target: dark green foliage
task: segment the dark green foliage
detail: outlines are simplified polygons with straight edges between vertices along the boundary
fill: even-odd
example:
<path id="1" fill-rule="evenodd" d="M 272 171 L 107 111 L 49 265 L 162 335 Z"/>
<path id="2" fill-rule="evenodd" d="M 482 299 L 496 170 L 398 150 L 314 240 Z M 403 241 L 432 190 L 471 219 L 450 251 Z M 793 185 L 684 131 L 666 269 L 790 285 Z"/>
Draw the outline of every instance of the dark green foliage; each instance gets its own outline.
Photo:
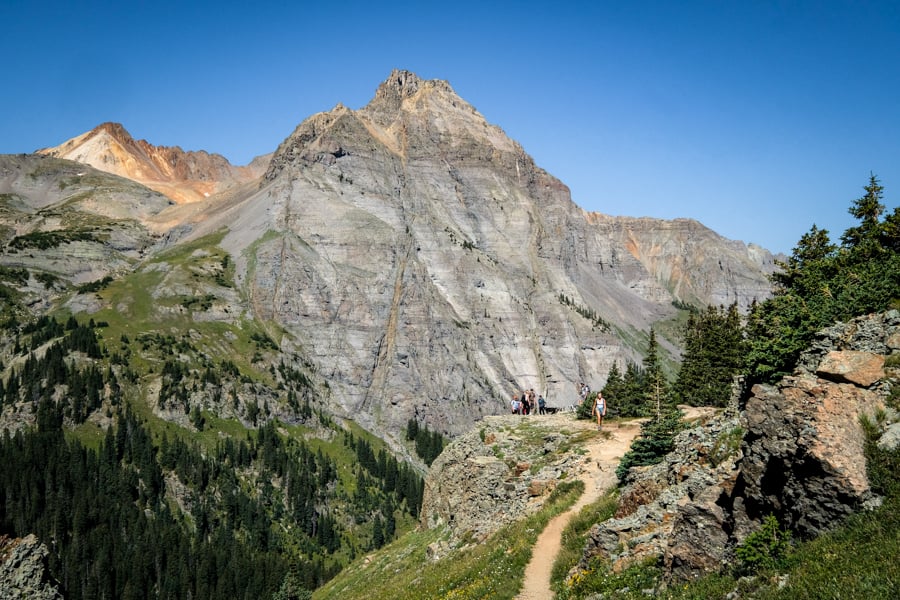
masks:
<path id="1" fill-rule="evenodd" d="M 882 433 L 881 425 L 864 416 L 860 421 L 865 435 L 864 451 L 867 459 L 867 475 L 874 492 L 880 494 L 900 498 L 900 447 L 890 450 L 880 448 L 877 443 Z"/>
<path id="2" fill-rule="evenodd" d="M 643 423 L 641 429 L 641 433 L 632 443 L 629 451 L 625 454 L 616 470 L 617 475 L 620 481 L 624 481 L 629 469 L 634 466 L 642 466 L 655 464 L 659 462 L 670 452 L 674 449 L 674 438 L 684 427 L 681 411 L 671 406 L 663 406 L 658 415 Z"/>
<path id="3" fill-rule="evenodd" d="M 692 313 L 698 313 L 699 311 L 697 307 L 693 305 L 676 298 L 672 301 L 672 305 L 677 309 L 686 311 Z"/>
<path id="4" fill-rule="evenodd" d="M 77 241 L 98 241 L 92 232 L 86 231 L 71 231 L 60 230 L 56 231 L 38 231 L 29 233 L 14 237 L 9 243 L 9 247 L 17 250 L 29 248 L 46 249 L 56 247 L 62 244 Z"/>
<path id="5" fill-rule="evenodd" d="M 576 410 L 576 417 L 579 419 L 595 419 L 595 417 L 592 413 L 594 399 L 596 398 L 597 394 L 596 392 L 592 392 L 587 394 L 587 395 L 578 406 Z"/>
<path id="6" fill-rule="evenodd" d="M 281 586 L 276 593 L 272 596 L 272 600 L 311 600 L 312 596 L 312 592 L 305 588 L 301 583 L 296 575 L 292 573 L 288 573 L 283 581 Z"/>
<path id="7" fill-rule="evenodd" d="M 110 283 L 114 280 L 112 276 L 104 276 L 103 278 L 80 285 L 76 288 L 79 293 L 91 293 L 99 291 L 106 287 Z"/>
<path id="8" fill-rule="evenodd" d="M 803 236 L 787 262 L 780 265 L 781 271 L 774 274 L 775 296 L 763 303 L 753 306 L 748 319 L 747 330 L 749 345 L 747 368 L 752 381 L 773 381 L 790 372 L 801 351 L 807 347 L 816 331 L 837 321 L 846 321 L 856 316 L 888 309 L 900 296 L 900 207 L 883 219 L 882 188 L 873 174 L 863 196 L 855 201 L 848 211 L 861 222 L 843 233 L 840 246 L 831 243 L 827 231 L 814 227 Z"/>
<path id="9" fill-rule="evenodd" d="M 563 294 L 559 294 L 558 299 L 561 304 L 571 307 L 580 315 L 591 322 L 593 326 L 608 331 L 610 328 L 610 324 L 597 314 L 595 310 L 583 306 L 576 303 L 570 298 Z"/>
<path id="10" fill-rule="evenodd" d="M 185 308 L 191 310 L 196 310 L 204 311 L 209 310 L 216 299 L 215 295 L 207 294 L 203 296 L 190 296 L 186 297 L 181 301 L 181 305 Z"/>
<path id="11" fill-rule="evenodd" d="M 13 404 L 20 401 L 34 402 L 43 412 L 46 417 L 61 421 L 66 418 L 77 424 L 83 423 L 92 412 L 101 406 L 104 389 L 108 383 L 111 390 L 118 388 L 118 383 L 110 371 L 107 379 L 95 363 L 84 364 L 66 359 L 73 352 L 79 352 L 91 359 L 99 359 L 102 355 L 102 350 L 93 328 L 94 324 L 82 325 L 73 320 L 65 328 L 54 319 L 43 317 L 21 328 L 22 333 L 28 341 L 29 351 L 20 368 L 11 369 L 0 397 L 0 404 Z M 24 352 L 21 339 L 17 336 L 13 354 Z M 53 400 L 58 386 L 66 386 L 66 393 L 57 400 Z M 35 351 L 46 345 L 42 355 Z"/>
<path id="12" fill-rule="evenodd" d="M 45 289 L 51 289 L 57 284 L 61 281 L 60 278 L 50 273 L 42 272 L 38 272 L 34 274 L 36 280 L 44 285 Z"/>
<path id="13" fill-rule="evenodd" d="M 627 363 L 624 376 L 620 373 L 618 365 L 614 364 L 609 373 L 606 384 L 602 390 L 609 411 L 620 417 L 646 417 L 657 411 L 657 399 L 666 400 L 669 395 L 669 386 L 662 369 L 655 332 L 651 329 L 648 338 L 647 352 L 640 366 L 631 362 Z M 585 401 L 581 409 L 584 413 L 586 418 L 590 418 L 590 410 L 592 405 L 592 396 L 588 396 L 591 402 Z"/>
<path id="14" fill-rule="evenodd" d="M 656 337 L 655 330 L 651 328 L 649 333 L 648 344 L 648 349 L 643 361 L 643 371 L 645 380 L 643 392 L 647 403 L 651 411 L 656 410 L 658 413 L 660 401 L 668 396 L 669 386 L 662 369 L 662 364 L 659 355 L 659 349 Z"/>
<path id="15" fill-rule="evenodd" d="M 406 438 L 409 441 L 414 441 L 416 452 L 429 467 L 434 460 L 442 451 L 445 444 L 445 438 L 438 432 L 429 430 L 428 425 L 420 426 L 416 420 L 412 418 L 408 421 L 407 427 Z"/>
<path id="16" fill-rule="evenodd" d="M 378 548 L 391 541 L 396 533 L 396 523 L 395 510 L 403 506 L 412 517 L 418 517 L 421 508 L 424 489 L 424 482 L 415 470 L 404 463 L 400 463 L 390 454 L 383 449 L 376 454 L 367 440 L 345 433 L 345 444 L 355 450 L 357 459 L 356 488 L 352 501 L 357 523 L 364 523 L 367 515 L 371 515 L 372 537 L 366 550 Z"/>
<path id="17" fill-rule="evenodd" d="M 790 547 L 791 539 L 789 530 L 782 530 L 775 515 L 769 515 L 764 518 L 760 528 L 747 536 L 743 542 L 735 548 L 735 553 L 740 562 L 737 569 L 742 572 L 754 573 L 763 569 L 774 569 L 781 565 L 782 561 Z"/>
<path id="18" fill-rule="evenodd" d="M 254 332 L 250 336 L 250 338 L 254 343 L 257 348 L 261 349 L 278 350 L 278 345 L 267 334 Z"/>
<path id="19" fill-rule="evenodd" d="M 34 533 L 51 548 L 48 565 L 66 598 L 180 598 L 267 597 L 274 593 L 286 570 L 283 559 L 266 547 L 252 544 L 252 536 L 234 536 L 235 530 L 224 522 L 191 535 L 172 514 L 165 499 L 161 468 L 148 433 L 133 417 L 127 414 L 116 435 L 110 430 L 97 453 L 65 440 L 60 428 L 44 421 L 37 432 L 18 432 L 15 437 L 5 436 L 0 443 L 0 532 L 17 536 Z M 196 462 L 200 457 L 188 453 L 186 460 Z"/>
<path id="20" fill-rule="evenodd" d="M 27 284 L 29 277 L 29 273 L 27 269 L 21 268 L 16 268 L 0 265 L 0 280 L 12 283 L 19 286 L 23 286 Z"/>
<path id="21" fill-rule="evenodd" d="M 644 417 L 649 415 L 649 408 L 646 401 L 648 384 L 643 368 L 637 364 L 628 362 L 625 374 L 623 378 L 619 401 L 615 404 L 609 403 L 610 408 L 618 411 L 619 415 L 626 417 Z"/>
<path id="22" fill-rule="evenodd" d="M 682 363 L 673 390 L 674 397 L 681 403 L 693 406 L 725 406 L 729 399 L 733 377 L 742 369 L 745 353 L 745 345 L 740 316 L 735 303 L 726 309 L 710 307 L 704 312 L 691 313 L 683 331 L 684 349 Z"/>

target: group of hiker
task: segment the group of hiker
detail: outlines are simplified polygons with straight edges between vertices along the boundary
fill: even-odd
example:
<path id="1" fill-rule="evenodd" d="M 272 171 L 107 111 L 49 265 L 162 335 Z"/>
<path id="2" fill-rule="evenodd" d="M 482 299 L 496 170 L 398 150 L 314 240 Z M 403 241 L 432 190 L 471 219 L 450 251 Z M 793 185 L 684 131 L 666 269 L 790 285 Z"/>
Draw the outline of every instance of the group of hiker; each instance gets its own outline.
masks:
<path id="1" fill-rule="evenodd" d="M 511 402 L 511 410 L 513 414 L 527 415 L 536 413 L 542 415 L 547 413 L 546 406 L 546 402 L 542 394 L 537 396 L 533 388 L 522 392 L 521 396 L 513 395 Z"/>
<path id="2" fill-rule="evenodd" d="M 536 413 L 542 415 L 547 414 L 546 402 L 543 395 L 536 395 L 534 388 L 522 391 L 521 396 L 514 394 L 510 403 L 512 414 L 527 415 Z M 591 415 L 596 418 L 598 430 L 602 429 L 603 419 L 606 414 L 606 403 L 601 391 L 594 396 L 592 403 Z M 585 382 L 578 385 L 579 394 L 582 405 L 590 394 L 590 388 Z"/>

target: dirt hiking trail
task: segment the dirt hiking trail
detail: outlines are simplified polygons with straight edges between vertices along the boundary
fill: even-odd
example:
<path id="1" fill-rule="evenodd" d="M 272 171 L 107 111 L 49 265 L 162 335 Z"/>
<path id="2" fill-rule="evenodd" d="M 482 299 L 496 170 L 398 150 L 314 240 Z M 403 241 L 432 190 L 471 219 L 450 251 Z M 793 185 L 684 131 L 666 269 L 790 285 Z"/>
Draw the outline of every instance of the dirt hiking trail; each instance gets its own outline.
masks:
<path id="1" fill-rule="evenodd" d="M 561 547 L 561 534 L 568 523 L 583 507 L 596 501 L 607 490 L 617 484 L 615 471 L 622 457 L 628 450 L 632 441 L 640 432 L 640 420 L 616 421 L 605 423 L 602 430 L 584 444 L 589 458 L 578 478 L 585 483 L 585 491 L 572 507 L 552 519 L 539 536 L 533 548 L 531 560 L 526 567 L 523 588 L 515 600 L 551 600 L 554 596 L 550 586 L 552 568 Z M 690 421 L 713 413 L 716 409 L 696 408 L 682 406 L 686 420 Z M 584 420 L 567 420 L 564 426 L 587 429 L 596 431 L 596 422 Z"/>

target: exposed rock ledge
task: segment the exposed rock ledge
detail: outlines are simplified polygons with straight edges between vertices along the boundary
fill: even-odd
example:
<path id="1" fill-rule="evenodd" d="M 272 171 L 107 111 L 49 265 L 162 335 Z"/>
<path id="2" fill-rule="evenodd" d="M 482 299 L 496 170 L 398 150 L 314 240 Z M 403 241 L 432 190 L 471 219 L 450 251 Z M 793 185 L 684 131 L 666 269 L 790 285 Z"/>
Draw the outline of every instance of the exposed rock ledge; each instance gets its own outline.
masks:
<path id="1" fill-rule="evenodd" d="M 35 600 L 57 600 L 63 598 L 56 586 L 49 581 L 45 566 L 45 559 L 48 552 L 45 546 L 39 542 L 33 534 L 19 539 L 12 539 L 0 535 L 0 600 L 17 600 L 25 598 Z"/>
<path id="2" fill-rule="evenodd" d="M 560 480 L 574 476 L 582 467 L 588 456 L 573 450 L 584 440 L 585 429 L 572 422 L 572 414 L 522 416 L 516 415 L 488 416 L 472 430 L 454 440 L 433 463 L 425 482 L 421 522 L 427 527 L 447 526 L 452 537 L 447 547 L 431 549 L 432 558 L 438 558 L 462 540 L 481 541 L 503 526 L 536 512 Z"/>
<path id="3" fill-rule="evenodd" d="M 593 527 L 579 568 L 586 568 L 595 556 L 610 561 L 615 571 L 648 557 L 657 557 L 673 578 L 690 578 L 721 567 L 732 559 L 734 547 L 756 528 L 763 517 L 771 513 L 800 537 L 814 537 L 850 514 L 880 503 L 867 481 L 860 416 L 881 410 L 893 386 L 900 385 L 896 368 L 885 369 L 885 357 L 900 355 L 900 312 L 892 311 L 840 324 L 820 332 L 792 375 L 775 386 L 756 385 L 745 396 L 743 410 L 737 411 L 739 395 L 734 397 L 734 407 L 719 417 L 677 436 L 676 450 L 657 466 L 633 470 L 620 496 L 620 508 L 616 517 Z M 889 409 L 882 444 L 891 444 L 897 414 Z"/>

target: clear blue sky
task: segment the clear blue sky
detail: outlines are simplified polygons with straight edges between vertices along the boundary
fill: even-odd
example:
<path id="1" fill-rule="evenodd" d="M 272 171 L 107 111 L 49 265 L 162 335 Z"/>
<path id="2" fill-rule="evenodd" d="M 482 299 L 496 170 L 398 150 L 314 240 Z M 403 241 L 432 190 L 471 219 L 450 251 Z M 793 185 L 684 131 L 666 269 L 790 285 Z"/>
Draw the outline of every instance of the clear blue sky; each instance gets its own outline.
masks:
<path id="1" fill-rule="evenodd" d="M 77 2 L 4 0 L 0 5 L 3 85 L 0 89 L 0 153 L 28 152 L 60 143 L 105 121 L 119 121 L 136 137 L 158 144 L 220 153 L 238 165 L 271 151 L 306 117 L 341 102 L 354 109 L 364 106 L 393 68 L 410 69 L 422 77 L 448 80 L 460 95 L 524 146 L 538 164 L 570 186 L 575 203 L 587 209 L 615 215 L 695 218 L 725 236 L 788 253 L 814 222 L 837 238 L 853 221 L 846 211 L 874 171 L 885 187 L 885 202 L 891 210 L 900 199 L 900 2 L 711 1 L 707 2 L 355 2 Z"/>

